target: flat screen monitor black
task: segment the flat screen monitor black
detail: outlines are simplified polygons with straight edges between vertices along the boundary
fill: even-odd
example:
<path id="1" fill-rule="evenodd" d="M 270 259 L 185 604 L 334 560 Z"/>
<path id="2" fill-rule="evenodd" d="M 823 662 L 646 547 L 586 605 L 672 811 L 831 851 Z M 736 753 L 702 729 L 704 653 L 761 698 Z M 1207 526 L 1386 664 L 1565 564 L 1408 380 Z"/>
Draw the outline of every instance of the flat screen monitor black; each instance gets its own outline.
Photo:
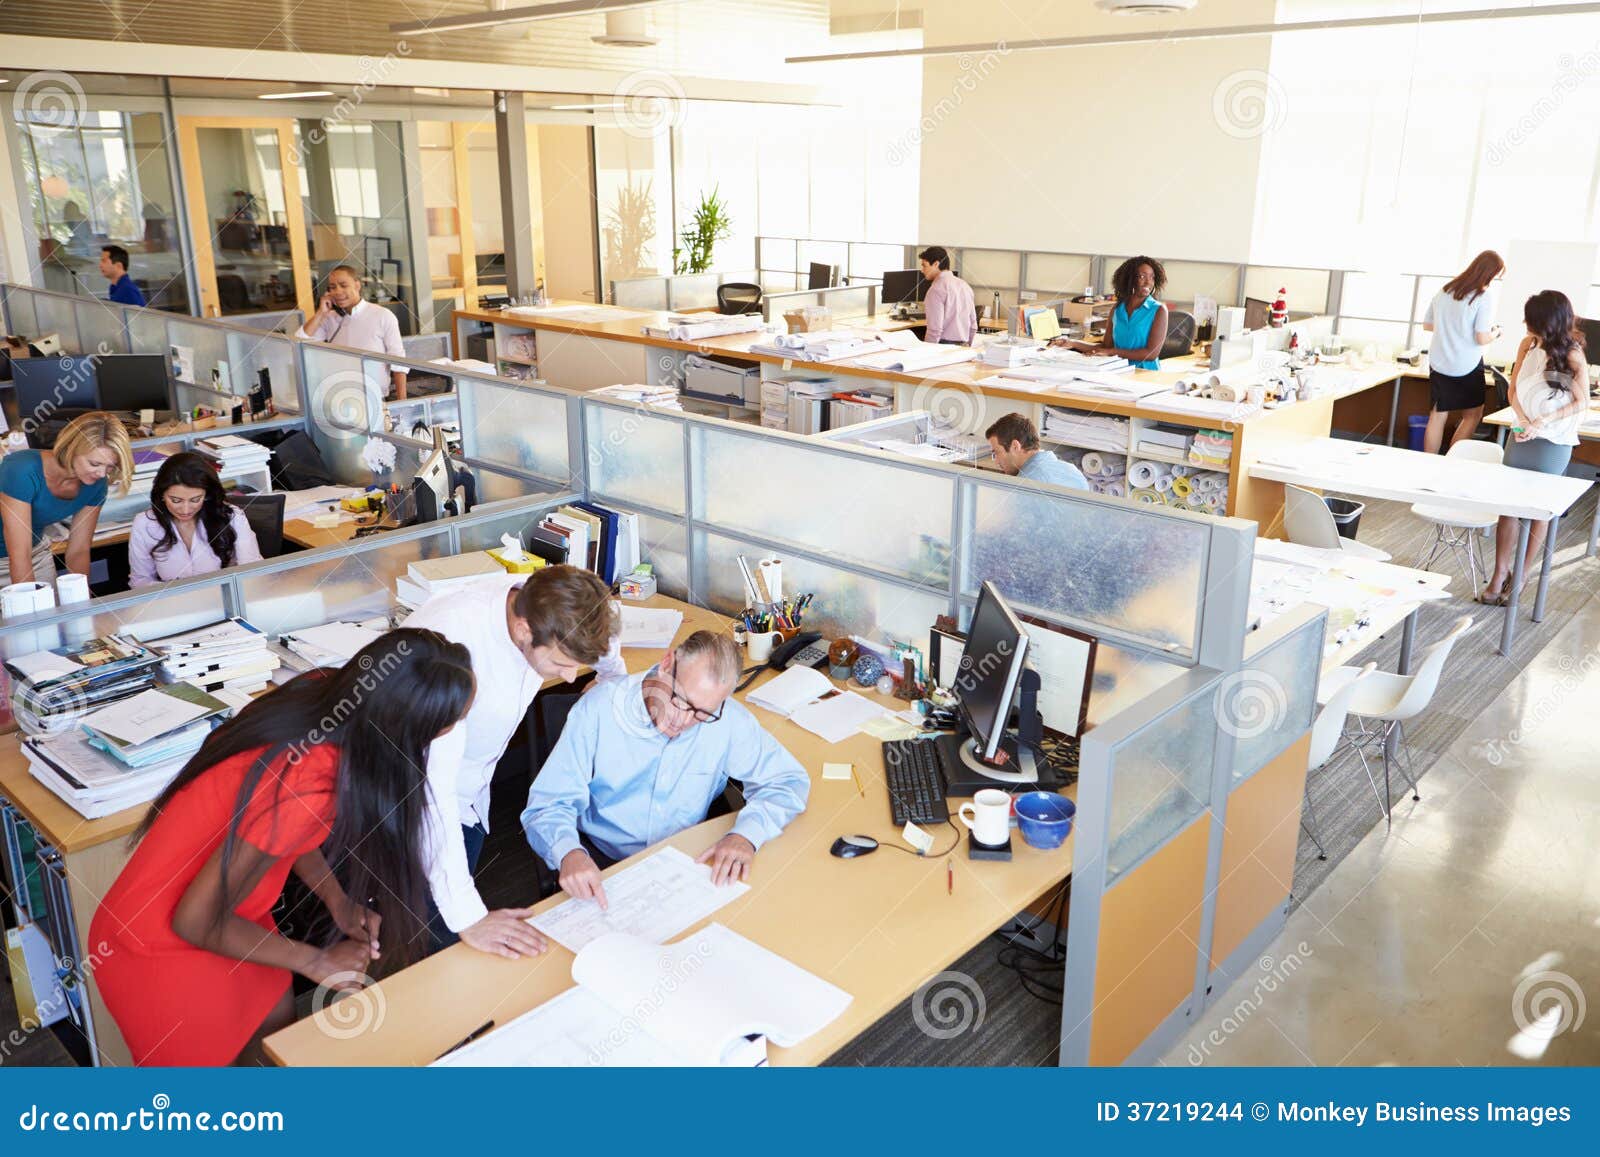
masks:
<path id="1" fill-rule="evenodd" d="M 1591 365 L 1600 365 L 1600 320 L 1582 318 L 1578 320 L 1584 335 L 1587 362 Z"/>
<path id="2" fill-rule="evenodd" d="M 98 404 L 102 409 L 119 413 L 136 413 L 141 410 L 169 411 L 174 408 L 168 380 L 168 362 L 162 355 L 144 354 L 101 355 L 97 360 Z"/>
<path id="3" fill-rule="evenodd" d="M 1244 323 L 1246 330 L 1255 330 L 1267 328 L 1270 322 L 1272 303 L 1264 300 L 1246 297 Z"/>
<path id="4" fill-rule="evenodd" d="M 975 752 L 985 763 L 994 763 L 1007 725 L 1025 661 L 1029 638 L 1022 623 L 991 582 L 983 582 L 964 646 L 955 688 L 961 719 L 974 739 Z"/>
<path id="5" fill-rule="evenodd" d="M 813 262 L 809 264 L 808 284 L 807 288 L 811 290 L 833 288 L 834 266 L 822 263 Z"/>
<path id="6" fill-rule="evenodd" d="M 99 407 L 97 388 L 95 359 L 74 357 L 19 358 L 11 365 L 19 420 L 26 429 L 37 428 L 62 410 L 93 410 Z"/>
<path id="7" fill-rule="evenodd" d="M 910 304 L 923 301 L 926 295 L 928 284 L 919 270 L 901 270 L 897 271 L 886 271 L 883 276 L 882 299 L 885 304 Z"/>

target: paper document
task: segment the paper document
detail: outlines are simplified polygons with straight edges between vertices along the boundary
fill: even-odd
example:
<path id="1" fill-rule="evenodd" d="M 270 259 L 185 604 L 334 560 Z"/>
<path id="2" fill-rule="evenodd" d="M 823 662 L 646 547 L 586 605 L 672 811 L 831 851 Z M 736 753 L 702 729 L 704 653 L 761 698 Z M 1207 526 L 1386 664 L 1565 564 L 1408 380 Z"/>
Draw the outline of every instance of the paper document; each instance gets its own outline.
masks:
<path id="1" fill-rule="evenodd" d="M 532 919 L 533 926 L 576 953 L 602 935 L 623 931 L 655 944 L 661 944 L 750 890 L 748 885 L 737 882 L 718 886 L 712 883 L 709 865 L 699 864 L 683 852 L 669 846 L 629 866 L 603 881 L 608 907 L 602 911 L 596 901 L 571 899 Z"/>
<path id="2" fill-rule="evenodd" d="M 616 604 L 620 609 L 621 624 L 620 639 L 622 647 L 665 649 L 671 646 L 682 624 L 683 613 L 673 610 Z"/>
<path id="3" fill-rule="evenodd" d="M 841 742 L 860 731 L 866 723 L 888 713 L 881 706 L 853 692 L 844 692 L 811 703 L 795 711 L 790 717 L 792 722 L 831 743 Z"/>
<path id="4" fill-rule="evenodd" d="M 342 665 L 363 648 L 380 637 L 381 632 L 349 622 L 333 622 L 286 633 L 283 641 L 302 656 L 323 666 Z"/>
<path id="5" fill-rule="evenodd" d="M 148 690 L 95 711 L 81 719 L 81 725 L 117 739 L 131 747 L 136 747 L 212 712 L 207 705 L 186 700 L 159 690 Z"/>
<path id="6" fill-rule="evenodd" d="M 788 717 L 801 708 L 834 690 L 832 682 L 817 669 L 805 666 L 794 666 L 786 669 L 777 676 L 748 693 L 747 702 L 771 711 L 783 717 Z"/>

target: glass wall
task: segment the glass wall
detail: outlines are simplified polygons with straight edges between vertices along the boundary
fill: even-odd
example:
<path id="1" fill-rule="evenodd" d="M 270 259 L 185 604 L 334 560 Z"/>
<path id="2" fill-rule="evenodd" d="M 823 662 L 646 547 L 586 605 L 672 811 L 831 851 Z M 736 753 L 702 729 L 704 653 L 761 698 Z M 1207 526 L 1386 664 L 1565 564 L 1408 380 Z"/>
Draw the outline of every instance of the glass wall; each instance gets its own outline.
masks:
<path id="1" fill-rule="evenodd" d="M 669 133 L 665 126 L 652 135 L 639 125 L 597 126 L 594 131 L 595 190 L 603 282 L 673 272 L 675 255 L 672 157 Z M 718 245 L 718 257 L 723 256 L 723 246 Z M 680 219 L 687 226 L 687 215 Z"/>
<path id="2" fill-rule="evenodd" d="M 118 244 L 129 251 L 132 277 L 152 307 L 188 313 L 189 305 L 169 164 L 168 139 L 163 114 L 40 107 L 19 103 L 15 109 L 22 165 L 40 248 L 36 256 L 42 288 L 104 298 L 109 285 L 99 270 L 100 246 Z"/>

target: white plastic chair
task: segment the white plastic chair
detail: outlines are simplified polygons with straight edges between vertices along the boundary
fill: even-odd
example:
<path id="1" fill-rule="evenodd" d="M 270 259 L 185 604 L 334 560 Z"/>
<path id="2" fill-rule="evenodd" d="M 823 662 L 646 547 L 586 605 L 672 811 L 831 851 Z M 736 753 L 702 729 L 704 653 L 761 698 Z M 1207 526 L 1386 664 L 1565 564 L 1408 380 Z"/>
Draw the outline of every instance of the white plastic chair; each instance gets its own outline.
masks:
<path id="1" fill-rule="evenodd" d="M 1472 616 L 1459 617 L 1446 635 L 1425 650 L 1412 675 L 1378 672 L 1363 677 L 1363 670 L 1347 665 L 1327 673 L 1319 684 L 1318 701 L 1327 704 L 1349 685 L 1355 689 L 1347 705 L 1349 715 L 1382 724 L 1375 732 L 1362 731 L 1351 739 L 1358 750 L 1364 743 L 1377 742 L 1382 746 L 1384 761 L 1384 790 L 1379 802 L 1391 827 L 1392 802 L 1389 766 L 1389 735 L 1398 734 L 1404 759 L 1401 769 L 1416 801 L 1420 799 L 1403 724 L 1428 708 L 1439 684 L 1445 662 L 1457 640 L 1471 627 Z"/>
<path id="2" fill-rule="evenodd" d="M 1284 531 L 1289 542 L 1310 547 L 1345 551 L 1353 556 L 1378 561 L 1389 561 L 1390 555 L 1382 550 L 1340 535 L 1332 513 L 1321 496 L 1312 491 L 1290 484 L 1285 484 Z"/>
<path id="3" fill-rule="evenodd" d="M 1319 835 L 1310 792 L 1310 776 L 1329 762 L 1342 739 L 1351 699 L 1365 680 L 1376 669 L 1376 663 L 1372 662 L 1359 669 L 1354 677 L 1345 681 L 1322 708 L 1313 724 L 1311 732 L 1302 824 L 1318 849 L 1319 859 L 1326 860 L 1327 856 Z M 1376 785 L 1363 750 L 1357 745 L 1355 750 L 1375 792 Z"/>
<path id="4" fill-rule="evenodd" d="M 1441 551 L 1447 551 L 1459 560 L 1464 557 L 1471 590 L 1475 595 L 1481 588 L 1479 578 L 1480 570 L 1487 579 L 1487 569 L 1480 561 L 1476 540 L 1477 533 L 1493 528 L 1497 521 L 1497 517 L 1443 503 L 1418 503 L 1411 507 L 1412 514 L 1434 525 L 1434 538 L 1415 565 L 1417 569 L 1428 570 Z M 1499 465 L 1503 459 L 1503 448 L 1492 442 L 1467 439 L 1452 445 L 1447 453 L 1448 457 Z"/>

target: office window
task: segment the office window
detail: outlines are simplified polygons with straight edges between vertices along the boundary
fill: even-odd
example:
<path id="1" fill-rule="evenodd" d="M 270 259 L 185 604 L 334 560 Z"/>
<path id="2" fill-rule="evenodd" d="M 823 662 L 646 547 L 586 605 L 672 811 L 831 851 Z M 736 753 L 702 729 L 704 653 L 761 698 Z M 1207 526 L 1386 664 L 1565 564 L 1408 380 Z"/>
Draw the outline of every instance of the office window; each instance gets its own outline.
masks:
<path id="1" fill-rule="evenodd" d="M 153 307 L 187 313 L 188 295 L 170 175 L 164 115 L 96 110 L 75 113 L 52 109 L 39 112 L 19 104 L 15 111 L 22 163 L 39 248 L 36 257 L 37 282 L 50 290 L 104 298 L 108 287 L 98 270 L 100 246 L 115 243 L 129 250 L 132 275 Z"/>
<path id="2" fill-rule="evenodd" d="M 620 126 L 601 123 L 594 128 L 595 190 L 600 237 L 602 283 L 673 272 L 674 239 L 670 134 L 666 128 L 650 136 L 631 123 Z"/>
<path id="3" fill-rule="evenodd" d="M 1285 34 L 1273 38 L 1267 96 L 1274 109 L 1263 144 L 1252 261 L 1362 269 L 1382 273 L 1453 273 L 1475 252 L 1525 238 L 1583 239 L 1597 237 L 1600 140 L 1592 129 L 1600 117 L 1600 15 L 1579 15 L 1438 25 Z M 1305 0 L 1282 0 L 1279 16 L 1296 19 L 1349 14 L 1347 5 Z M 1413 4 L 1364 4 L 1364 12 L 1416 11 Z"/>

